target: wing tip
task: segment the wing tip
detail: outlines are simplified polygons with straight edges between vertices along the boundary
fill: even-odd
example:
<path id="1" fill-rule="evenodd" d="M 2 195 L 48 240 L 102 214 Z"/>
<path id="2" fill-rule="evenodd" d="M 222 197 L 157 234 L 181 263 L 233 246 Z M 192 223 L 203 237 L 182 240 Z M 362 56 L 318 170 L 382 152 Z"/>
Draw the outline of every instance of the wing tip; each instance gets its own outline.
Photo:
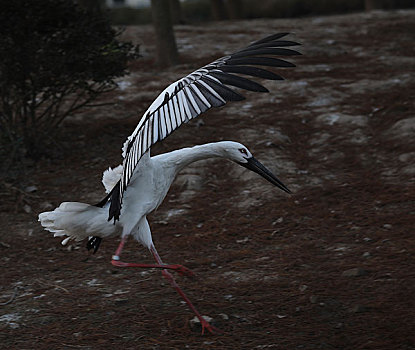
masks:
<path id="1" fill-rule="evenodd" d="M 284 32 L 280 33 L 277 33 L 269 35 L 263 38 L 252 43 L 247 47 L 249 47 L 267 42 L 275 40 L 277 40 L 290 34 L 290 32 Z"/>

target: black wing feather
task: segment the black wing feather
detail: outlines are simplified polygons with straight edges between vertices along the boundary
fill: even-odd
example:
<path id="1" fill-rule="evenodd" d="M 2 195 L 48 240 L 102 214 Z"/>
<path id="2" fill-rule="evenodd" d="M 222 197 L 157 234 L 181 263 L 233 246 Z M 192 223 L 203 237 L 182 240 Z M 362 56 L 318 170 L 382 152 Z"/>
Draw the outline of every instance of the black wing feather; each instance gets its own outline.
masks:
<path id="1" fill-rule="evenodd" d="M 231 74 L 218 71 L 211 71 L 210 75 L 218 79 L 224 84 L 233 86 L 250 91 L 259 92 L 268 92 L 270 91 L 260 84 L 248 79 L 238 76 Z"/>
<path id="2" fill-rule="evenodd" d="M 242 52 L 256 49 L 268 47 L 284 47 L 299 46 L 300 44 L 296 42 L 283 40 L 274 40 L 276 41 L 267 42 L 259 44 L 249 46 L 246 48 L 242 50 L 238 51 L 238 52 Z"/>
<path id="3" fill-rule="evenodd" d="M 264 38 L 254 42 L 247 47 L 249 47 L 264 43 L 277 40 L 283 37 L 288 35 L 290 33 L 276 33 L 278 34 L 273 34 L 268 36 Z"/>
<path id="4" fill-rule="evenodd" d="M 111 201 L 109 211 L 109 216 L 108 221 L 110 221 L 113 217 L 114 221 L 114 225 L 116 220 L 119 220 L 119 218 L 121 211 L 122 206 L 121 201 L 120 181 L 118 181 L 114 188 L 112 190 L 111 197 Z"/>
<path id="5" fill-rule="evenodd" d="M 227 65 L 221 67 L 221 71 L 225 72 L 241 74 L 257 77 L 270 80 L 284 80 L 284 78 L 279 75 L 275 73 L 261 68 L 250 66 L 227 66 Z"/>
<path id="6" fill-rule="evenodd" d="M 241 95 L 229 88 L 224 85 L 218 83 L 212 79 L 208 77 L 204 77 L 200 79 L 205 82 L 210 86 L 223 98 L 227 101 L 241 101 L 245 99 L 245 97 Z"/>
<path id="7" fill-rule="evenodd" d="M 212 107 L 219 107 L 223 106 L 226 102 L 223 101 L 218 98 L 214 95 L 208 90 L 201 83 L 196 81 L 195 83 L 196 85 L 210 103 Z"/>
<path id="8" fill-rule="evenodd" d="M 276 48 L 264 47 L 266 48 L 261 48 L 250 50 L 242 51 L 231 55 L 232 58 L 246 57 L 250 56 L 263 55 L 283 55 L 288 56 L 299 55 L 301 54 L 297 51 L 289 49 L 281 48 Z"/>
<path id="9" fill-rule="evenodd" d="M 107 197 L 97 205 L 103 206 L 110 197 L 109 219 L 119 220 L 123 194 L 127 187 L 137 165 L 143 155 L 153 143 L 164 139 L 184 122 L 196 117 L 210 108 L 223 106 L 227 101 L 240 101 L 246 98 L 227 86 L 258 92 L 268 92 L 266 88 L 260 84 L 250 79 L 235 74 L 272 80 L 284 80 L 281 76 L 271 71 L 254 66 L 277 67 L 295 67 L 295 65 L 282 59 L 267 56 L 291 56 L 301 54 L 295 50 L 284 48 L 299 45 L 294 42 L 286 40 L 279 40 L 289 33 L 278 33 L 254 42 L 247 47 L 235 53 L 219 59 L 199 69 L 166 88 L 152 104 L 128 140 L 125 147 L 122 178 Z M 154 125 L 158 125 L 157 131 L 153 130 Z M 159 118 L 154 122 L 152 118 Z"/>
<path id="10" fill-rule="evenodd" d="M 226 62 L 227 65 L 246 65 L 244 64 L 253 65 L 260 65 L 264 66 L 281 67 L 296 67 L 293 63 L 280 59 L 268 57 L 243 57 L 241 58 L 231 58 L 227 61 Z"/>

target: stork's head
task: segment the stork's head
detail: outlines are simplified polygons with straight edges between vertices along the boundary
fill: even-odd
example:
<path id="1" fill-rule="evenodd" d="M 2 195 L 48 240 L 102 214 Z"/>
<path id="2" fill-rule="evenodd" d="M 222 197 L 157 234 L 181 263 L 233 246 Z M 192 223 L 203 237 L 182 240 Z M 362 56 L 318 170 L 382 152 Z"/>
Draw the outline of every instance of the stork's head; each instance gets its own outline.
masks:
<path id="1" fill-rule="evenodd" d="M 247 147 L 237 142 L 226 141 L 222 143 L 223 145 L 223 150 L 225 154 L 224 156 L 229 159 L 250 170 L 251 170 L 260 175 L 268 181 L 282 190 L 288 193 L 292 192 L 268 169 L 255 158 L 253 156 Z"/>

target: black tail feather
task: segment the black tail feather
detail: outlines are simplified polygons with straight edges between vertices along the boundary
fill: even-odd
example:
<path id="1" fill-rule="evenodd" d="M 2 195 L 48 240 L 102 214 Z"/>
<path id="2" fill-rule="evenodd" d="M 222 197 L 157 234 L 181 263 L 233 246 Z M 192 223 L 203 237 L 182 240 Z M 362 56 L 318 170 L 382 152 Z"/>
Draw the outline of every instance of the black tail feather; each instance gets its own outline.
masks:
<path id="1" fill-rule="evenodd" d="M 97 236 L 92 236 L 88 241 L 86 247 L 88 251 L 92 249 L 93 249 L 93 253 L 94 255 L 97 251 L 103 239 Z"/>

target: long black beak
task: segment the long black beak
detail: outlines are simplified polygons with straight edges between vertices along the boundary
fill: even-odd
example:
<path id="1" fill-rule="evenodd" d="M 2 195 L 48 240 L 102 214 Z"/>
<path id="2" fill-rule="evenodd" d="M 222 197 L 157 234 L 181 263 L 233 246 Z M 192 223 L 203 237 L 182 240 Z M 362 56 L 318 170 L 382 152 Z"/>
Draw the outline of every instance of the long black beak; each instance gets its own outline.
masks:
<path id="1" fill-rule="evenodd" d="M 252 158 L 247 159 L 247 163 L 237 163 L 244 167 L 255 172 L 256 173 L 260 175 L 268 181 L 279 188 L 287 193 L 291 193 L 291 191 L 277 178 L 262 164 L 256 159 L 254 157 L 250 157 Z"/>

